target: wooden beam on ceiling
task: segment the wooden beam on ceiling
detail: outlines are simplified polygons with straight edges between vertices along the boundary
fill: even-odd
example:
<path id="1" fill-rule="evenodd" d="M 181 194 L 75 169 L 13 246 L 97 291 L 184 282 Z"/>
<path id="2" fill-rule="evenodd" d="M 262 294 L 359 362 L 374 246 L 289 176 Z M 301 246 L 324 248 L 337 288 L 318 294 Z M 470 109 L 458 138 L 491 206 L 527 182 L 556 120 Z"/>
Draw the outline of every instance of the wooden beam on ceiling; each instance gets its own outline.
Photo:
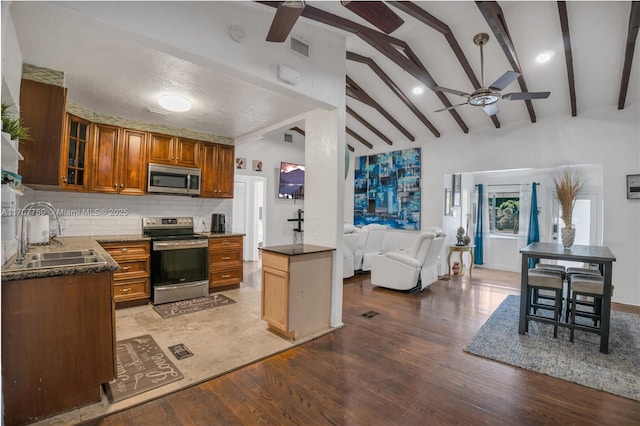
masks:
<path id="1" fill-rule="evenodd" d="M 380 32 L 374 30 L 341 17 L 310 6 L 306 5 L 302 15 L 303 17 L 358 35 L 361 39 L 369 44 L 405 71 L 409 73 L 428 87 L 433 87 L 438 85 L 422 64 L 417 63 L 398 51 L 398 47 L 406 52 L 408 44 L 401 40 Z M 456 110 L 450 110 L 449 112 L 465 133 L 468 133 L 468 128 L 459 115 Z M 445 107 L 453 106 L 442 92 L 435 92 Z M 258 1 L 258 3 L 276 8 L 280 2 Z"/>
<path id="2" fill-rule="evenodd" d="M 449 26 L 414 3 L 407 1 L 390 1 L 388 3 L 401 10 L 416 19 L 444 35 L 444 36 L 469 79 L 471 83 L 476 90 L 481 88 L 481 84 L 478 80 L 470 64 L 456 39 Z M 500 128 L 500 122 L 495 114 L 490 117 L 496 128 Z"/>
<path id="3" fill-rule="evenodd" d="M 640 2 L 634 0 L 631 4 L 628 32 L 625 51 L 625 56 L 618 102 L 618 109 L 623 109 L 625 105 L 631 71 L 636 41 L 640 25 Z"/>
<path id="4" fill-rule="evenodd" d="M 295 131 L 303 136 L 307 136 L 306 135 L 305 131 L 296 126 L 289 129 L 290 130 Z"/>
<path id="5" fill-rule="evenodd" d="M 355 150 L 352 145 L 347 144 L 347 147 L 350 152 L 354 152 Z"/>
<path id="6" fill-rule="evenodd" d="M 558 1 L 557 3 L 563 39 L 564 48 L 566 65 L 567 72 L 572 116 L 577 116 L 577 108 L 576 95 L 574 71 L 572 56 L 572 50 L 569 27 L 566 1 Z"/>
<path id="7" fill-rule="evenodd" d="M 414 114 L 436 137 L 440 137 L 440 132 L 435 127 L 413 103 L 401 90 L 385 72 L 377 65 L 373 59 L 351 52 L 347 52 L 347 60 L 359 62 L 369 66 L 374 72 L 391 90 Z"/>
<path id="8" fill-rule="evenodd" d="M 523 75 L 522 69 L 519 64 L 513 43 L 508 30 L 504 16 L 500 7 L 496 2 L 490 1 L 476 1 L 476 4 L 490 27 L 497 41 L 501 47 L 514 71 L 519 73 L 518 81 L 522 92 L 529 92 Z M 531 100 L 524 100 L 532 123 L 536 123 L 536 115 L 533 108 L 533 104 Z"/>
<path id="9" fill-rule="evenodd" d="M 346 108 L 346 112 L 358 121 L 375 134 L 386 143 L 389 145 L 393 145 L 392 140 L 382 133 L 347 105 Z"/>
<path id="10" fill-rule="evenodd" d="M 415 141 L 415 137 L 405 128 L 365 91 L 347 75 L 346 80 L 347 84 L 346 89 L 346 94 L 351 97 L 370 106 L 378 111 L 382 115 L 411 141 Z"/>
<path id="11" fill-rule="evenodd" d="M 372 149 L 373 145 L 366 140 L 361 136 L 356 133 L 352 130 L 350 128 L 346 127 L 346 133 L 348 134 L 361 143 L 370 149 Z"/>

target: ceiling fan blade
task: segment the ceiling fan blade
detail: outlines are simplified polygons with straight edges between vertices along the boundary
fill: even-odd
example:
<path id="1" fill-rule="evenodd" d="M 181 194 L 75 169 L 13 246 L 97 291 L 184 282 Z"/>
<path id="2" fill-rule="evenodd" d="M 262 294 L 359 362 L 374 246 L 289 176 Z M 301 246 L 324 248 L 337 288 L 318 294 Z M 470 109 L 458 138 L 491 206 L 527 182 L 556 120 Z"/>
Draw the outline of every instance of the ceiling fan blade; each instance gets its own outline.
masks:
<path id="1" fill-rule="evenodd" d="M 464 92 L 453 89 L 446 88 L 437 86 L 434 86 L 430 88 L 434 91 L 439 91 L 454 94 L 460 96 L 467 97 L 471 96 L 469 94 Z"/>
<path id="2" fill-rule="evenodd" d="M 449 107 L 441 109 L 434 111 L 435 112 L 440 112 L 448 110 L 453 109 L 459 106 L 467 105 L 466 101 L 465 103 L 457 104 L 458 105 L 453 105 Z"/>
<path id="3" fill-rule="evenodd" d="M 495 115 L 499 112 L 498 107 L 496 103 L 489 105 L 483 107 L 483 109 L 487 115 L 491 116 Z"/>
<path id="4" fill-rule="evenodd" d="M 506 71 L 505 73 L 489 86 L 489 88 L 498 90 L 502 90 L 508 86 L 512 82 L 520 76 L 520 73 L 513 71 Z"/>
<path id="5" fill-rule="evenodd" d="M 550 92 L 523 92 L 519 93 L 509 93 L 502 96 L 503 99 L 512 100 L 522 100 L 541 99 L 545 99 L 550 96 Z"/>
<path id="6" fill-rule="evenodd" d="M 265 41 L 274 42 L 284 42 L 287 38 L 292 28 L 303 11 L 305 6 L 304 1 L 283 1 L 278 7 Z"/>
<path id="7" fill-rule="evenodd" d="M 358 15 L 385 33 L 390 34 L 401 26 L 405 21 L 381 1 L 341 1 L 342 5 L 354 13 Z"/>

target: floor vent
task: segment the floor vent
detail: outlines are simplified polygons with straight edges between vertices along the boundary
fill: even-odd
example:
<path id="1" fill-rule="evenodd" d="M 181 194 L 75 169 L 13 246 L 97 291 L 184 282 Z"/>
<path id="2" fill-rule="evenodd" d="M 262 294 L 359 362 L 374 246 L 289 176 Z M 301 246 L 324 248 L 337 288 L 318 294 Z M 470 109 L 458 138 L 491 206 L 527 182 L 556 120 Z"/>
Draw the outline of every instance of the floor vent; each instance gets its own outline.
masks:
<path id="1" fill-rule="evenodd" d="M 360 315 L 368 319 L 372 318 L 378 315 L 379 315 L 379 313 L 375 311 L 368 311 Z"/>
<path id="2" fill-rule="evenodd" d="M 290 48 L 295 52 L 306 57 L 309 57 L 309 50 L 310 46 L 307 44 L 293 37 L 290 38 L 291 41 Z"/>
<path id="3" fill-rule="evenodd" d="M 176 358 L 177 360 L 181 360 L 188 357 L 193 356 L 193 353 L 183 344 L 179 344 L 168 347 L 168 348 L 171 352 Z"/>

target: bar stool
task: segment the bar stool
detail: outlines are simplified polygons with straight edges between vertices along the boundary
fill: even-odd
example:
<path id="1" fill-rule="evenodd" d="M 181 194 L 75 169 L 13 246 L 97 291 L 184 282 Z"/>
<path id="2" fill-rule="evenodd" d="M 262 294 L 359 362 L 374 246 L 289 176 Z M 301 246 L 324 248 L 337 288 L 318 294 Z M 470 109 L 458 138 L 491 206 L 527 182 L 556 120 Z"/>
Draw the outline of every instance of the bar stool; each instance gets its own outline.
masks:
<path id="1" fill-rule="evenodd" d="M 564 265 L 560 265 L 540 263 L 535 263 L 535 269 L 538 270 L 552 271 L 561 273 L 563 282 L 566 277 L 566 269 Z M 542 299 L 551 300 L 555 300 L 555 297 L 551 297 L 543 294 L 539 294 L 538 290 L 534 288 L 533 293 L 533 297 L 534 303 L 537 303 L 538 298 Z M 567 293 L 567 305 L 569 302 L 569 293 Z M 566 320 L 568 323 L 568 310 Z"/>
<path id="2" fill-rule="evenodd" d="M 586 268 L 576 267 L 570 267 L 566 269 L 567 291 L 567 303 L 566 318 L 566 322 L 569 322 L 569 318 L 571 310 L 571 285 L 572 280 L 571 280 L 574 275 L 587 275 L 597 277 L 602 277 L 601 272 L 597 269 Z M 578 300 L 578 304 L 585 304 L 579 301 Z M 590 303 L 586 305 L 590 305 Z"/>
<path id="3" fill-rule="evenodd" d="M 575 274 L 570 278 L 572 291 L 571 300 L 571 317 L 570 324 L 572 325 L 570 333 L 570 342 L 574 342 L 574 328 L 576 316 L 588 317 L 593 319 L 594 325 L 592 328 L 597 329 L 598 323 L 601 319 L 601 312 L 604 284 L 604 280 L 601 276 L 597 276 L 593 274 Z M 577 311 L 577 304 L 580 303 L 583 305 L 591 305 L 591 303 L 577 301 L 577 296 L 584 296 L 593 298 L 593 312 Z"/>
<path id="4" fill-rule="evenodd" d="M 549 318 L 536 314 L 537 309 L 553 310 L 556 323 L 554 326 L 554 338 L 557 338 L 558 328 L 557 322 L 559 322 L 562 313 L 563 291 L 563 281 L 561 272 L 556 271 L 536 269 L 528 269 L 527 305 L 527 325 L 529 319 L 539 318 L 548 320 Z M 538 299 L 533 297 L 538 290 L 548 290 L 554 292 L 554 305 L 543 304 L 539 303 Z M 534 310 L 533 314 L 530 313 L 530 307 Z"/>

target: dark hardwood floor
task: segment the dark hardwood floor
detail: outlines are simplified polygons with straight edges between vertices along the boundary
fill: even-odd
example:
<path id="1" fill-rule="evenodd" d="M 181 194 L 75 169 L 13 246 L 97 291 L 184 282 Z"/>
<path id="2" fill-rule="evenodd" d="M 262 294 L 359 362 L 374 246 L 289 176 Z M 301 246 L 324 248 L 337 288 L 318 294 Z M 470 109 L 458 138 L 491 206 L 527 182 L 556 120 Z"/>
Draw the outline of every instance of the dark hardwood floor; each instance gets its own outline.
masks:
<path id="1" fill-rule="evenodd" d="M 466 277 L 437 282 L 418 296 L 372 287 L 366 274 L 344 281 L 343 328 L 295 348 L 210 381 L 128 410 L 87 423 L 91 425 L 184 425 L 318 424 L 407 425 L 474 424 L 532 425 L 537 424 L 623 425 L 640 424 L 640 403 L 561 380 L 467 354 L 461 350 L 508 294 L 519 294 L 518 274 L 475 269 L 472 282 Z M 615 305 L 614 308 L 640 314 L 640 308 Z M 380 314 L 366 319 L 362 313 L 373 310 Z"/>

